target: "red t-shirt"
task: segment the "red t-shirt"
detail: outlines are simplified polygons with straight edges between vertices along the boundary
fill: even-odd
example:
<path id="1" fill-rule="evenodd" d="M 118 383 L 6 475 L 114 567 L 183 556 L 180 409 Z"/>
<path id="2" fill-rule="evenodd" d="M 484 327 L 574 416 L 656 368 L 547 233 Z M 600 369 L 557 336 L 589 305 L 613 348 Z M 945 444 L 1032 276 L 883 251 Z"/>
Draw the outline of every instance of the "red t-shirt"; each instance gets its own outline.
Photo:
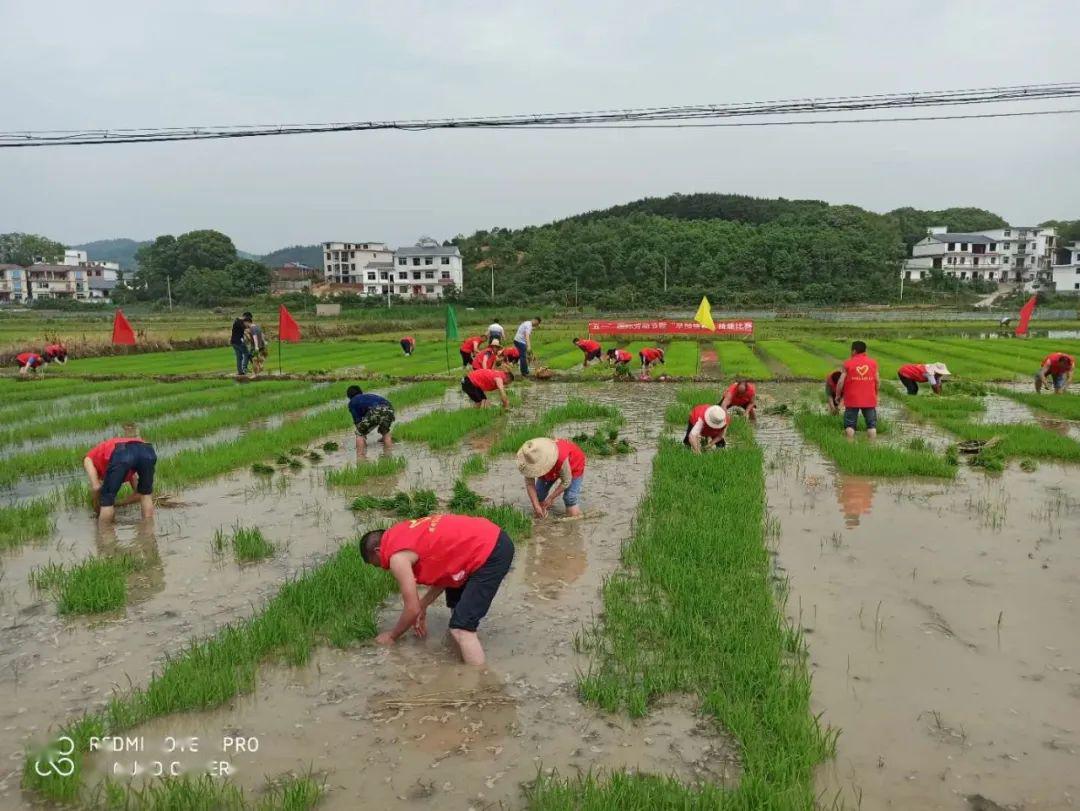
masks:
<path id="1" fill-rule="evenodd" d="M 752 403 L 756 394 L 756 389 L 752 383 L 747 383 L 744 394 L 738 393 L 738 384 L 733 384 L 727 389 L 726 396 L 730 398 L 730 404 L 734 406 L 744 407 Z"/>
<path id="2" fill-rule="evenodd" d="M 838 371 L 833 371 L 826 379 L 827 388 L 835 395 L 836 390 L 839 379 L 842 373 Z"/>
<path id="3" fill-rule="evenodd" d="M 1044 359 L 1043 364 L 1044 367 L 1049 366 L 1049 373 L 1053 375 L 1058 375 L 1067 374 L 1074 365 L 1074 360 L 1071 356 L 1064 353 L 1053 353 Z"/>
<path id="4" fill-rule="evenodd" d="M 503 350 L 503 355 L 504 359 L 511 360 L 518 360 L 520 357 L 520 351 L 515 347 L 511 346 Z"/>
<path id="5" fill-rule="evenodd" d="M 104 478 L 107 468 L 115 447 L 119 444 L 133 442 L 143 442 L 141 438 L 118 437 L 101 442 L 90 450 L 86 455 L 91 460 L 100 479 Z M 130 470 L 123 481 L 130 483 L 134 480 L 135 472 Z"/>
<path id="6" fill-rule="evenodd" d="M 717 429 L 712 428 L 705 421 L 705 414 L 712 404 L 700 404 L 691 409 L 688 425 L 691 428 L 701 420 L 702 424 L 701 435 L 707 438 L 719 438 L 723 432 L 723 428 Z M 725 428 L 728 422 L 725 419 Z"/>
<path id="7" fill-rule="evenodd" d="M 621 363 L 629 363 L 632 359 L 632 355 L 624 350 L 620 349 L 616 349 L 613 356 L 616 362 Z"/>
<path id="8" fill-rule="evenodd" d="M 601 350 L 601 344 L 595 341 L 588 339 L 582 339 L 577 342 L 577 347 L 587 354 L 589 354 Z"/>
<path id="9" fill-rule="evenodd" d="M 539 478 L 551 482 L 559 478 L 560 471 L 564 463 L 569 459 L 572 478 L 579 478 L 585 471 L 586 457 L 581 448 L 571 441 L 559 438 L 556 442 L 558 449 L 557 461 L 551 470 Z"/>
<path id="10" fill-rule="evenodd" d="M 483 342 L 484 338 L 480 336 L 474 336 L 466 339 L 460 346 L 460 350 L 463 352 L 471 353 L 476 351 Z"/>
<path id="11" fill-rule="evenodd" d="M 907 364 L 899 368 L 899 375 L 917 382 L 927 382 L 927 372 L 925 364 Z"/>
<path id="12" fill-rule="evenodd" d="M 475 355 L 472 361 L 472 366 L 474 370 L 490 369 L 494 366 L 497 355 L 495 348 L 488 348 Z"/>
<path id="13" fill-rule="evenodd" d="M 653 362 L 659 359 L 663 356 L 662 350 L 655 348 L 644 348 L 640 351 L 640 355 L 648 362 Z"/>
<path id="14" fill-rule="evenodd" d="M 44 358 L 36 353 L 29 352 L 25 352 L 15 356 L 19 366 L 26 366 L 28 365 L 33 368 L 40 366 L 44 363 Z"/>
<path id="15" fill-rule="evenodd" d="M 877 404 L 877 362 L 863 353 L 851 357 L 843 363 L 846 376 L 842 394 L 846 408 L 875 408 Z"/>
<path id="16" fill-rule="evenodd" d="M 67 350 L 63 345 L 57 344 L 52 344 L 45 347 L 45 354 L 49 356 L 58 357 L 62 357 L 67 354 Z"/>
<path id="17" fill-rule="evenodd" d="M 403 343 L 404 342 L 413 345 L 415 345 L 415 339 L 411 336 L 406 336 L 402 338 Z"/>
<path id="18" fill-rule="evenodd" d="M 412 566 L 417 583 L 438 587 L 459 587 L 488 560 L 502 529 L 487 519 L 449 514 L 437 514 L 423 518 L 401 522 L 392 526 L 384 532 L 380 545 L 380 566 L 388 569 L 390 558 L 399 551 L 408 550 L 417 554 L 419 560 Z"/>
<path id="19" fill-rule="evenodd" d="M 490 392 L 497 389 L 496 380 L 504 381 L 504 386 L 507 379 L 506 372 L 489 369 L 478 369 L 468 373 L 468 379 L 484 392 Z"/>

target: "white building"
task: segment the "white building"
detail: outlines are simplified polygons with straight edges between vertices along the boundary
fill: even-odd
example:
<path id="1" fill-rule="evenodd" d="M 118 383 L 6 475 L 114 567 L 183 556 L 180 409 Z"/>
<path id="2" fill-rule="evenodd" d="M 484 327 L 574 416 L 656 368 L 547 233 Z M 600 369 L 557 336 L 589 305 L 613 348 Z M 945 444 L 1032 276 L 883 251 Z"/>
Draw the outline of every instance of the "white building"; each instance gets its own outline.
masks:
<path id="1" fill-rule="evenodd" d="M 99 293 L 103 290 L 112 290 L 121 277 L 120 265 L 115 262 L 88 260 L 88 256 L 86 251 L 69 248 L 65 248 L 62 266 L 85 268 L 88 279 L 95 282 L 98 293 L 91 297 L 98 298 L 108 298 Z"/>
<path id="2" fill-rule="evenodd" d="M 1053 265 L 1051 271 L 1055 290 L 1059 293 L 1068 293 L 1080 295 L 1080 242 L 1073 242 L 1059 250 L 1059 258 L 1063 263 Z"/>
<path id="3" fill-rule="evenodd" d="M 1056 231 L 1052 228 L 1030 227 L 1013 227 L 968 233 L 949 233 L 943 225 L 928 228 L 927 237 L 914 245 L 911 258 L 906 260 L 901 271 L 905 280 L 918 281 L 938 269 L 948 278 L 1020 284 L 1029 289 L 1036 289 L 1050 284 L 1052 262 L 1056 246 Z"/>
<path id="4" fill-rule="evenodd" d="M 324 277 L 326 282 L 337 285 L 346 285 L 359 296 L 381 296 L 392 295 L 415 299 L 439 299 L 450 286 L 460 290 L 463 285 L 463 264 L 459 249 L 455 246 L 442 246 L 438 241 L 422 237 L 414 246 L 402 247 L 393 252 L 383 243 L 324 243 Z"/>
<path id="5" fill-rule="evenodd" d="M 348 243 L 344 242 L 326 242 L 323 247 L 323 264 L 325 281 L 334 284 L 358 286 L 357 293 L 365 292 L 370 281 L 389 283 L 393 263 L 394 253 L 385 243 L 377 242 Z"/>

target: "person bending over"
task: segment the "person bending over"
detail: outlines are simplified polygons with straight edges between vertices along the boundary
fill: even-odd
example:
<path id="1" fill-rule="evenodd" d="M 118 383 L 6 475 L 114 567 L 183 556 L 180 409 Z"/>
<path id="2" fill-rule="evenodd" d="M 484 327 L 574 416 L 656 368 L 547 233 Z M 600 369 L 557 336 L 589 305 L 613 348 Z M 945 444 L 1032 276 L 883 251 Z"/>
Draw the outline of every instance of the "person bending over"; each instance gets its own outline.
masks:
<path id="1" fill-rule="evenodd" d="M 152 492 L 157 458 L 154 447 L 140 438 L 133 426 L 127 426 L 124 437 L 113 438 L 100 443 L 91 449 L 84 458 L 83 465 L 91 488 L 94 510 L 101 523 L 111 522 L 114 518 L 117 495 L 124 482 L 132 486 L 133 494 L 120 503 L 120 507 L 136 502 L 140 503 L 143 518 L 151 518 L 154 513 Z"/>
<path id="2" fill-rule="evenodd" d="M 1052 383 L 1055 394 L 1060 394 L 1066 391 L 1072 379 L 1075 368 L 1075 359 L 1068 354 L 1057 352 L 1049 355 L 1045 358 L 1039 371 L 1035 376 L 1034 381 L 1036 393 L 1041 393 L 1042 389 Z"/>
<path id="3" fill-rule="evenodd" d="M 724 408 L 718 405 L 700 404 L 692 408 L 689 417 L 684 442 L 697 455 L 710 448 L 726 448 L 726 432 L 730 421 Z"/>
<path id="4" fill-rule="evenodd" d="M 347 388 L 348 408 L 354 422 L 356 438 L 356 450 L 359 457 L 366 452 L 366 438 L 371 431 L 377 429 L 385 449 L 392 449 L 391 429 L 396 417 L 393 406 L 386 398 L 370 393 L 364 393 L 359 386 L 354 385 Z"/>
<path id="5" fill-rule="evenodd" d="M 587 457 L 580 447 L 570 440 L 543 437 L 527 440 L 517 452 L 517 461 L 519 470 L 525 478 L 526 492 L 537 518 L 545 518 L 555 501 L 561 494 L 568 518 L 577 518 L 582 515 L 579 503 Z"/>
<path id="6" fill-rule="evenodd" d="M 752 382 L 740 380 L 728 387 L 720 403 L 725 410 L 735 407 L 742 408 L 751 422 L 756 422 L 756 388 Z"/>

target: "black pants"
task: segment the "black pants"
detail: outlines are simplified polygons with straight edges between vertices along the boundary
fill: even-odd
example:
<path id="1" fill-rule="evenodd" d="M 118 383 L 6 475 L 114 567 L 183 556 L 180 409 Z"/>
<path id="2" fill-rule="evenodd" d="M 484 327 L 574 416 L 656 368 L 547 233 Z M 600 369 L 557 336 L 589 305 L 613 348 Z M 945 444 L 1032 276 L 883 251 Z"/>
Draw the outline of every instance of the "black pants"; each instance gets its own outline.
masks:
<path id="1" fill-rule="evenodd" d="M 491 553 L 483 565 L 469 576 L 463 586 L 445 589 L 446 604 L 452 612 L 448 627 L 475 632 L 479 624 L 490 608 L 491 603 L 512 563 L 515 551 L 512 539 L 502 530 Z"/>
<path id="2" fill-rule="evenodd" d="M 463 365 L 463 367 L 470 367 L 472 360 L 472 354 L 463 350 L 459 350 Z"/>
<path id="3" fill-rule="evenodd" d="M 461 390 L 475 403 L 481 403 L 487 399 L 486 393 L 475 384 L 468 378 L 468 377 L 464 377 L 461 382 Z"/>
<path id="4" fill-rule="evenodd" d="M 900 381 L 904 386 L 909 395 L 916 395 L 919 390 L 918 382 L 911 378 L 906 377 L 898 373 L 898 377 Z"/>
<path id="5" fill-rule="evenodd" d="M 109 507 L 115 504 L 116 496 L 129 473 L 134 472 L 137 476 L 136 492 L 141 495 L 152 495 L 156 463 L 156 452 L 151 444 L 143 442 L 118 443 L 113 450 L 102 481 L 100 492 L 100 506 Z"/>
<path id="6" fill-rule="evenodd" d="M 401 347 L 406 355 L 411 355 L 413 350 L 413 344 L 408 341 L 402 340 L 400 343 Z"/>

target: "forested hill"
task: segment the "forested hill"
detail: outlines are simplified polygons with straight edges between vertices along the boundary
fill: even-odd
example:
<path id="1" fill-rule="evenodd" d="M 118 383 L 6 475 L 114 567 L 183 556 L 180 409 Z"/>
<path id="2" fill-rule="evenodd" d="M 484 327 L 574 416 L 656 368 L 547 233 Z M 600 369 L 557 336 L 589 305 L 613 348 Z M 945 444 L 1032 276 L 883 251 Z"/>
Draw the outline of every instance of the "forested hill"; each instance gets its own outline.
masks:
<path id="1" fill-rule="evenodd" d="M 924 236 L 928 225 L 946 225 L 952 230 L 974 230 L 1002 226 L 1006 222 L 991 212 L 970 208 L 924 211 L 907 208 L 881 215 L 858 207 L 811 200 L 762 199 L 736 195 L 692 194 L 646 199 L 565 219 L 544 226 L 519 229 L 495 229 L 456 239 L 467 265 L 466 289 L 469 300 L 490 289 L 490 264 L 496 265 L 496 289 L 528 299 L 567 302 L 577 301 L 597 306 L 616 307 L 646 303 L 686 304 L 704 294 L 725 306 L 778 305 L 800 302 L 886 302 L 895 299 L 899 286 L 899 267 L 911 244 Z M 665 263 L 667 267 L 667 291 L 663 290 Z"/>
<path id="2" fill-rule="evenodd" d="M 315 268 L 322 268 L 323 262 L 323 252 L 321 243 L 311 245 L 297 245 L 276 250 L 263 256 L 258 260 L 271 267 L 279 267 L 291 262 L 299 263 Z"/>

